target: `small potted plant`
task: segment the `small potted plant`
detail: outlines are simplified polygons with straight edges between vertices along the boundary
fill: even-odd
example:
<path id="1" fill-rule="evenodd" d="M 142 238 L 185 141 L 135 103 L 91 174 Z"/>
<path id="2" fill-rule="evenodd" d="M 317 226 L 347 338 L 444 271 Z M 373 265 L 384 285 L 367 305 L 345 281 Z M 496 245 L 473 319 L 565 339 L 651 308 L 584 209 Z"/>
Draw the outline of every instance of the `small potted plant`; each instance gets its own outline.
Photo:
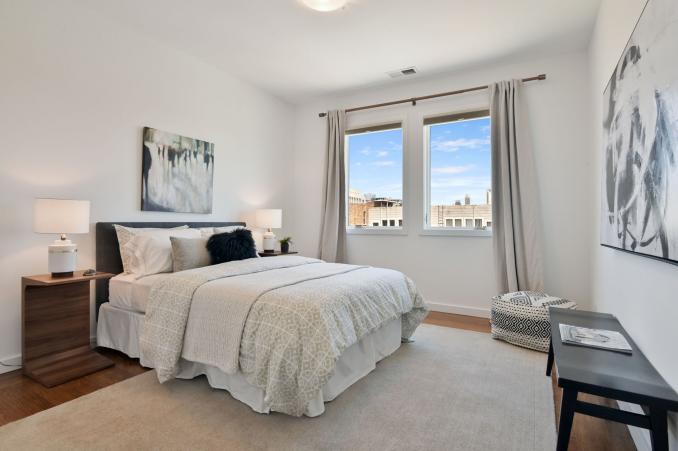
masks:
<path id="1" fill-rule="evenodd" d="M 283 238 L 279 240 L 281 251 L 284 254 L 289 252 L 289 246 L 292 242 L 292 238 L 288 236 Z"/>

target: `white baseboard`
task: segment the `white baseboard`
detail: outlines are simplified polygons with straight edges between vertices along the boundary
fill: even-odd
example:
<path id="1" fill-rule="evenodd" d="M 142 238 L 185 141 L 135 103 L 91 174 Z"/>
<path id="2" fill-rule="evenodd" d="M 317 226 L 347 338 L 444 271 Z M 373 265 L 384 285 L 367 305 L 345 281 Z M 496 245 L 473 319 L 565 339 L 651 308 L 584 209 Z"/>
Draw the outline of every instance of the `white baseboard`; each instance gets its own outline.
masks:
<path id="1" fill-rule="evenodd" d="M 432 311 L 456 314 L 470 316 L 486 318 L 490 318 L 490 309 L 457 305 L 450 304 L 446 304 L 431 302 L 427 302 L 427 304 Z"/>
<path id="2" fill-rule="evenodd" d="M 631 436 L 638 451 L 651 451 L 651 443 L 649 431 L 645 429 L 632 426 L 627 426 Z M 621 401 L 617 401 L 619 408 L 625 411 L 644 415 L 645 413 L 639 405 Z"/>
<path id="3" fill-rule="evenodd" d="M 0 358 L 0 362 L 4 365 L 0 365 L 0 374 L 8 372 L 17 370 L 21 368 L 21 355 L 17 353 L 17 355 Z M 5 365 L 12 365 L 10 366 L 3 366 Z"/>

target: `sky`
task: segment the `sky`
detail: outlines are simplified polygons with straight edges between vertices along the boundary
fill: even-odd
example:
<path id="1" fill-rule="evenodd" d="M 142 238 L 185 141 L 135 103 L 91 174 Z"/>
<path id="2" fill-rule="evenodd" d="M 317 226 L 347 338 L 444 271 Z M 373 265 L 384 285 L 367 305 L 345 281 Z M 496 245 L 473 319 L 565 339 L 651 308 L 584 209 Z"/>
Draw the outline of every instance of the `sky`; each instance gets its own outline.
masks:
<path id="1" fill-rule="evenodd" d="M 490 118 L 482 118 L 430 126 L 431 200 L 432 205 L 445 204 L 453 204 L 455 200 L 463 201 L 466 194 L 470 195 L 472 204 L 484 204 L 486 200 L 486 190 L 491 187 Z M 402 199 L 402 130 L 398 129 L 348 136 L 349 164 L 349 186 L 365 193 L 373 193 L 380 196 Z"/>
<path id="2" fill-rule="evenodd" d="M 402 129 L 395 129 L 348 136 L 349 164 L 349 187 L 359 190 L 364 193 L 372 193 L 380 197 L 389 197 L 402 200 L 402 176 L 403 172 L 402 143 Z"/>

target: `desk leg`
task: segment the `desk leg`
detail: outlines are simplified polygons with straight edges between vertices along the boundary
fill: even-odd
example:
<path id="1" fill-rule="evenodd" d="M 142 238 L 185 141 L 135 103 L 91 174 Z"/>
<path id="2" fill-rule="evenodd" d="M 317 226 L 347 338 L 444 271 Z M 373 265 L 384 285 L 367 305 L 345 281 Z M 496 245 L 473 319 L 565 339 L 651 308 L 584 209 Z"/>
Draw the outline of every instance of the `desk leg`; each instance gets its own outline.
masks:
<path id="1" fill-rule="evenodd" d="M 553 347 L 552 342 L 552 338 L 549 343 L 549 348 L 547 361 L 546 376 L 551 376 L 552 369 L 554 357 Z"/>
<path id="2" fill-rule="evenodd" d="M 578 392 L 576 390 L 569 388 L 564 388 L 561 403 L 561 408 L 558 432 L 557 445 L 557 451 L 567 451 L 569 443 L 569 440 L 573 422 Z"/>
<path id="3" fill-rule="evenodd" d="M 667 410 L 656 407 L 650 406 L 650 417 L 651 429 L 650 431 L 652 447 L 652 451 L 669 451 L 668 442 L 667 419 Z"/>

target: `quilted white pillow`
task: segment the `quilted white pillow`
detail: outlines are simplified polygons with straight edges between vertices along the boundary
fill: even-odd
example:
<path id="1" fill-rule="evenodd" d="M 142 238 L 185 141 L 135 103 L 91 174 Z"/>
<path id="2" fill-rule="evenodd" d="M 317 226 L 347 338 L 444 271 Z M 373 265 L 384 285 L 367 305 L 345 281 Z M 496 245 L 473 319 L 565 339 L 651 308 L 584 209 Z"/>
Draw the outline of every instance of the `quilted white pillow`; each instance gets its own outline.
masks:
<path id="1" fill-rule="evenodd" d="M 191 238 L 200 238 L 201 234 L 199 230 L 193 229 L 171 230 L 166 229 L 163 231 L 157 231 L 150 233 L 138 234 L 132 240 L 126 244 L 126 250 L 133 256 L 130 260 L 130 271 L 138 277 L 167 272 L 172 272 L 173 267 L 172 256 L 172 249 L 170 237 Z"/>

